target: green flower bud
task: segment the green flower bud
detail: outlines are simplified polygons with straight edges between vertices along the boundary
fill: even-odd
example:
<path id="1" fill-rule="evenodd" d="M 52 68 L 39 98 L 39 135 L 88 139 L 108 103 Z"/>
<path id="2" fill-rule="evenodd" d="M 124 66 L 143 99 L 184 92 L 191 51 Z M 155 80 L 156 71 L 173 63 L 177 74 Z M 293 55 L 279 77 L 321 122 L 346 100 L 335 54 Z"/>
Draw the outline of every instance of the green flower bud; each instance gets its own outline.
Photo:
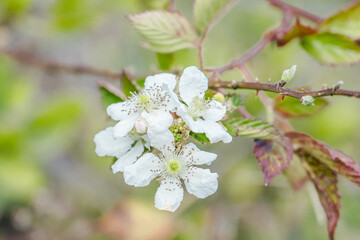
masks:
<path id="1" fill-rule="evenodd" d="M 288 82 L 292 80 L 295 74 L 297 66 L 295 65 L 294 64 L 291 68 L 284 71 L 283 72 L 281 79 L 282 80 Z"/>
<path id="2" fill-rule="evenodd" d="M 303 96 L 300 100 L 301 103 L 306 106 L 314 105 L 314 103 L 315 99 L 311 96 L 310 95 L 307 95 Z"/>
<path id="3" fill-rule="evenodd" d="M 216 93 L 213 97 L 213 99 L 221 103 L 224 103 L 225 99 L 224 95 L 220 93 Z"/>

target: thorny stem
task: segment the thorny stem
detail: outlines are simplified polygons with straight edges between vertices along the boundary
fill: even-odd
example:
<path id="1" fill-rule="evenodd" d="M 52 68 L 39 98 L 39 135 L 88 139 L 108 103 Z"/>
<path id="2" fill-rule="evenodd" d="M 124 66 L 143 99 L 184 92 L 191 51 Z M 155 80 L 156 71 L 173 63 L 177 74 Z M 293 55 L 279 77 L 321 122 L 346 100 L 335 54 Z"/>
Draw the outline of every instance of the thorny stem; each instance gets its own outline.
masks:
<path id="1" fill-rule="evenodd" d="M 287 96 L 300 99 L 302 96 L 309 95 L 315 98 L 337 95 L 360 98 L 360 92 L 340 89 L 340 85 L 335 85 L 334 87 L 316 91 L 301 91 L 285 88 L 281 84 L 277 83 L 248 82 L 243 81 L 241 82 L 231 81 L 233 82 L 225 81 L 209 81 L 209 87 L 216 88 L 248 89 L 259 91 L 259 90 L 277 93 Z M 119 80 L 123 77 L 123 72 L 114 72 L 106 70 L 103 70 L 86 66 L 76 66 L 61 64 L 57 62 L 45 60 L 32 55 L 28 52 L 20 51 L 5 51 L 4 49 L 1 53 L 20 63 L 30 66 L 47 70 L 61 72 L 76 74 L 87 74 L 114 80 Z M 239 68 L 244 74 L 246 78 L 250 81 L 253 79 L 244 66 L 240 66 Z"/>
<path id="2" fill-rule="evenodd" d="M 335 95 L 360 98 L 360 91 L 356 91 L 346 90 L 340 89 L 340 85 L 338 84 L 333 87 L 315 91 L 301 91 L 282 87 L 284 83 L 280 82 L 274 83 L 275 84 L 270 83 L 254 82 L 240 81 L 242 82 L 232 81 L 231 82 L 209 81 L 209 86 L 213 88 L 218 88 L 245 89 L 251 89 L 259 91 L 259 90 L 271 92 L 278 93 L 284 96 L 287 96 L 299 99 L 306 95 L 309 95 L 315 98 L 318 98 L 328 96 L 337 96 Z"/>

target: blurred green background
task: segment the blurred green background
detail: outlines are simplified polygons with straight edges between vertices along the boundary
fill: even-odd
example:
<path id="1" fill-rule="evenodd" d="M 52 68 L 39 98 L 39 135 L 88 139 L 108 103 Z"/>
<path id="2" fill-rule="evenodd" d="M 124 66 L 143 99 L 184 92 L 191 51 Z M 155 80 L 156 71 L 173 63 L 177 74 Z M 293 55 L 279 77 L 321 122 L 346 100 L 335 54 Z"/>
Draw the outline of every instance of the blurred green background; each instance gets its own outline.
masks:
<path id="1" fill-rule="evenodd" d="M 121 174 L 113 175 L 110 169 L 112 158 L 100 158 L 95 153 L 92 139 L 95 133 L 114 123 L 107 117 L 96 83 L 101 78 L 90 76 L 64 74 L 36 69 L 21 65 L 4 56 L 0 56 L 0 239 L 166 239 L 183 240 L 212 239 L 277 240 L 328 239 L 325 216 L 317 198 L 314 188 L 309 184 L 299 191 L 293 191 L 284 175 L 276 177 L 268 187 L 264 187 L 264 179 L 252 153 L 252 139 L 238 138 L 226 145 L 221 143 L 201 148 L 217 153 L 219 157 L 210 168 L 219 174 L 219 188 L 217 192 L 204 200 L 200 200 L 186 193 L 183 202 L 175 214 L 157 210 L 154 206 L 154 196 L 158 185 L 155 181 L 147 188 L 136 188 L 125 185 Z M 67 64 L 86 65 L 120 72 L 124 68 L 133 74 L 140 76 L 160 71 L 156 54 L 138 46 L 141 39 L 124 17 L 125 14 L 166 7 L 167 0 L 0 0 L 0 48 L 32 50 L 37 56 Z M 247 1 L 241 0 L 210 32 L 204 46 L 205 66 L 219 66 L 238 56 L 260 39 L 264 31 L 276 25 L 281 18 L 281 13 L 262 0 Z M 321 65 L 303 51 L 295 40 L 282 49 L 272 45 L 248 64 L 249 70 L 263 82 L 270 78 L 274 82 L 279 79 L 283 70 L 297 63 L 298 69 L 295 79 L 287 86 L 293 88 L 306 86 L 319 90 L 324 83 L 330 86 L 342 80 L 346 89 L 360 90 L 360 65 L 330 67 Z M 290 121 L 296 130 L 306 132 L 353 157 L 355 161 L 360 162 L 360 100 L 342 97 L 329 97 L 329 106 L 314 116 Z M 343 206 L 336 234 L 337 239 L 360 240 L 360 189 L 350 182 L 340 177 L 339 187 Z M 322 16 L 327 16 L 349 2 L 344 0 L 291 0 L 287 2 Z M 173 68 L 180 71 L 186 66 L 198 64 L 195 49 L 177 51 Z M 248 94 L 245 104 L 248 111 L 261 118 L 265 118 L 265 111 L 253 91 L 238 91 L 243 94 Z M 179 11 L 192 20 L 192 0 L 177 0 L 176 4 Z M 224 75 L 224 79 L 243 79 L 237 70 Z"/>

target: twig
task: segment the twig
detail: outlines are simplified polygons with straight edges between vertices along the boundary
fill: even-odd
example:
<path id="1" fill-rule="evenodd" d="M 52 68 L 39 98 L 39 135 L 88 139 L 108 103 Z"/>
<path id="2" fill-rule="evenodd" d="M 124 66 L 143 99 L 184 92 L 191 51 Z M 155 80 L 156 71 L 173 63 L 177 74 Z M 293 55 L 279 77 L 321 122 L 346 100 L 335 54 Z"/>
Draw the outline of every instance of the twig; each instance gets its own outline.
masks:
<path id="1" fill-rule="evenodd" d="M 74 65 L 76 66 L 63 64 L 53 61 L 44 60 L 35 56 L 29 52 L 25 51 L 14 51 L 2 50 L 1 53 L 9 57 L 18 62 L 34 67 L 48 70 L 76 74 L 85 74 L 102 77 L 109 79 L 117 80 L 122 79 L 123 73 L 121 72 L 113 72 L 106 70 L 99 69 L 87 66 Z"/>
<path id="2" fill-rule="evenodd" d="M 224 72 L 235 68 L 243 65 L 250 60 L 260 53 L 269 43 L 275 40 L 280 39 L 284 36 L 286 32 L 290 29 L 293 16 L 290 12 L 286 11 L 283 16 L 283 19 L 280 25 L 276 28 L 272 30 L 265 34 L 261 40 L 254 45 L 246 52 L 238 58 L 233 60 L 228 64 L 224 66 L 218 68 L 214 68 L 204 69 L 207 71 L 213 72 L 213 75 L 209 78 L 212 80 Z"/>
<path id="3" fill-rule="evenodd" d="M 305 18 L 317 24 L 321 23 L 323 20 L 323 19 L 311 13 L 304 10 L 290 5 L 283 2 L 279 0 L 267 0 L 270 4 L 278 8 L 284 12 L 290 12 L 291 14 L 296 16 Z"/>
<path id="4" fill-rule="evenodd" d="M 271 84 L 273 83 L 252 82 L 240 81 L 242 82 L 233 81 L 229 82 L 217 81 L 210 81 L 209 86 L 213 88 L 220 88 L 243 89 L 251 89 L 259 91 L 260 90 L 270 92 L 278 93 L 284 96 L 287 96 L 295 98 L 300 99 L 304 96 L 309 95 L 315 98 L 318 98 L 328 96 L 346 96 L 351 97 L 360 98 L 360 91 L 343 90 L 339 88 L 339 85 L 335 85 L 333 88 L 329 88 L 315 91 L 300 91 L 292 89 L 285 88 L 277 83 Z"/>

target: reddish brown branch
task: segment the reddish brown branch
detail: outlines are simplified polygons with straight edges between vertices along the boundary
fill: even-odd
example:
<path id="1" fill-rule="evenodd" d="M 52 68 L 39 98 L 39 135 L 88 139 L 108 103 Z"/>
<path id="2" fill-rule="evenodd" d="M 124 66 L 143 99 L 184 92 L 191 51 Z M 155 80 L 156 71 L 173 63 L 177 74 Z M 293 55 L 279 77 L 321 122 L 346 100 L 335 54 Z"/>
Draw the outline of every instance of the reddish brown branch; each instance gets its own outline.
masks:
<path id="1" fill-rule="evenodd" d="M 276 83 L 274 84 L 270 83 L 254 82 L 244 82 L 246 81 L 238 82 L 235 81 L 229 82 L 210 81 L 209 86 L 213 88 L 220 88 L 243 89 L 250 89 L 259 91 L 259 90 L 277 93 L 287 96 L 299 99 L 306 95 L 309 95 L 315 98 L 323 97 L 328 96 L 336 96 L 334 95 L 353 97 L 360 98 L 360 91 L 343 90 L 339 88 L 339 85 L 337 85 L 332 88 L 327 88 L 322 90 L 312 91 L 300 91 L 286 88 L 282 87 L 280 83 Z"/>
<path id="2" fill-rule="evenodd" d="M 313 22 L 318 24 L 322 22 L 323 20 L 322 18 L 315 15 L 302 9 L 292 6 L 283 2 L 279 0 L 266 0 L 273 6 L 278 8 L 284 12 L 289 12 L 293 15 L 298 17 L 302 17 L 307 19 Z"/>
<path id="3" fill-rule="evenodd" d="M 123 74 L 122 72 L 113 72 L 106 70 L 99 69 L 87 66 L 74 65 L 76 66 L 63 64 L 53 61 L 44 60 L 35 56 L 29 52 L 25 51 L 12 51 L 2 50 L 1 53 L 9 57 L 18 62 L 34 67 L 44 69 L 51 71 L 55 71 L 76 74 L 86 74 L 95 76 L 102 77 L 109 79 L 118 80 L 122 78 Z"/>

